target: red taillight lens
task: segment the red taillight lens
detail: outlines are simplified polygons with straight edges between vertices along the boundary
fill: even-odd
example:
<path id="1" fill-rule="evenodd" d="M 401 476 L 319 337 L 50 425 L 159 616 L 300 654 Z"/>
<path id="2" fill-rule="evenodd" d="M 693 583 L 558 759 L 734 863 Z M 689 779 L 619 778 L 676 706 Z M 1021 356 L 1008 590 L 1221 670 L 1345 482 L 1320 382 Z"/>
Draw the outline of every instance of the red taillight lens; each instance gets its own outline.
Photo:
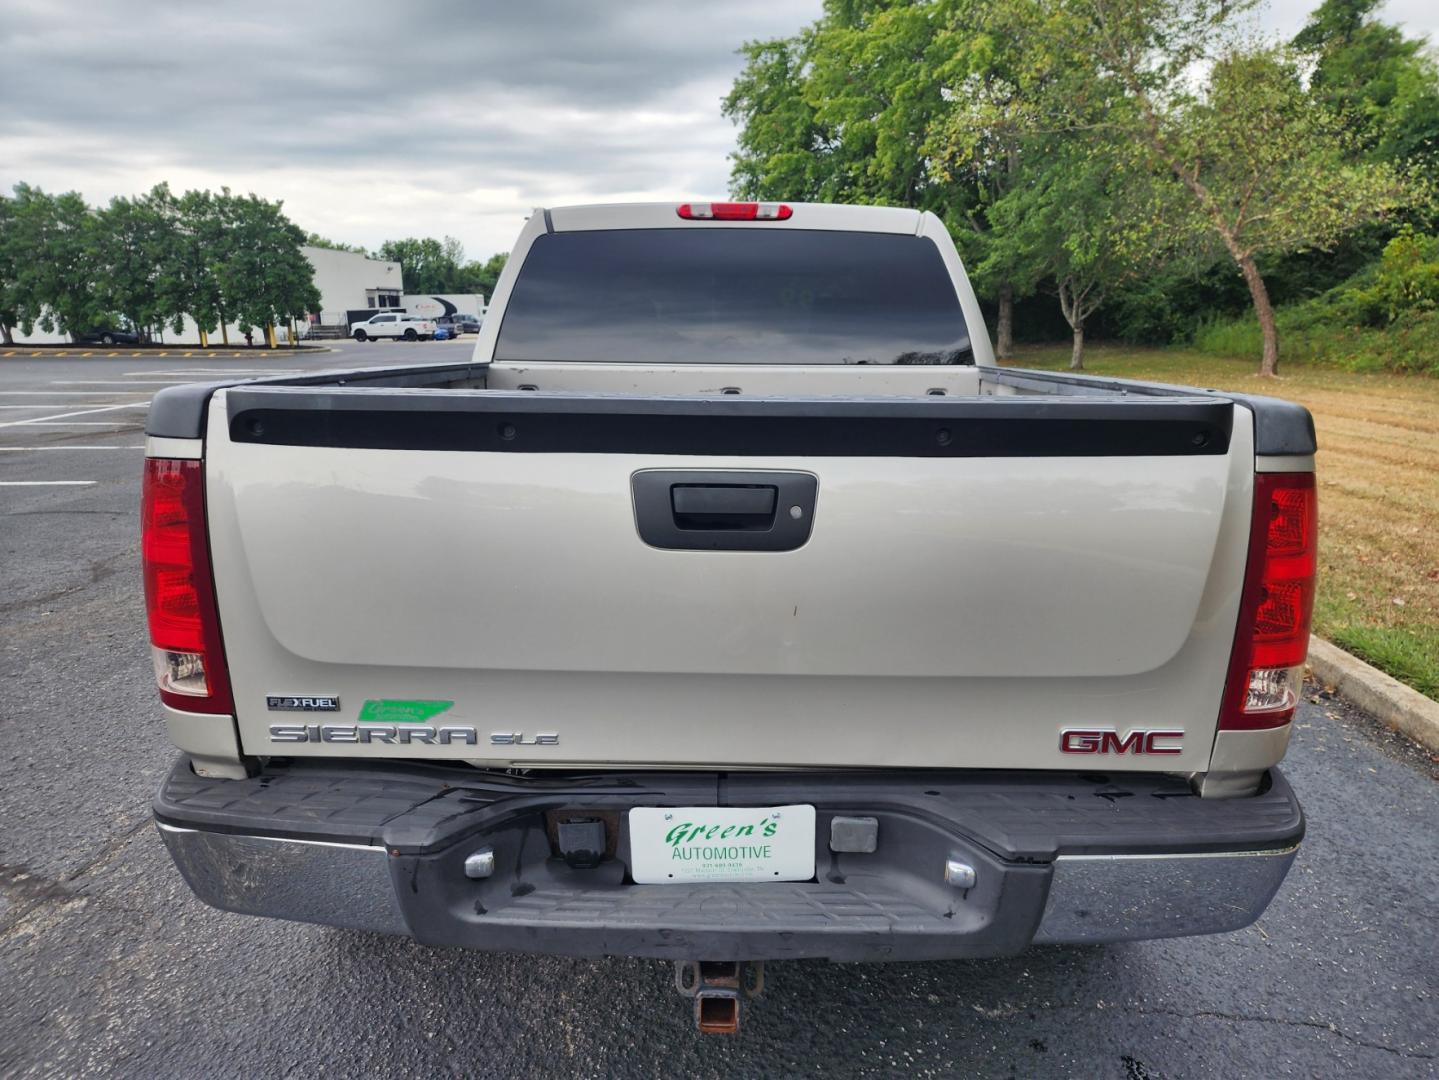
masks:
<path id="1" fill-rule="evenodd" d="M 1262 473 L 1256 475 L 1249 552 L 1237 629 L 1219 721 L 1220 730 L 1250 730 L 1283 726 L 1292 720 L 1307 652 L 1314 596 L 1317 555 L 1317 505 L 1314 473 Z"/>
<path id="2" fill-rule="evenodd" d="M 792 208 L 785 204 L 746 202 L 722 202 L 718 203 L 684 203 L 677 208 L 677 213 L 680 218 L 688 220 L 756 220 L 760 221 L 789 219 L 793 213 Z"/>
<path id="3" fill-rule="evenodd" d="M 147 458 L 142 486 L 142 555 L 145 595 L 152 652 L 161 698 L 174 708 L 193 712 L 230 713 L 232 703 L 218 625 L 204 518 L 202 463 L 194 460 Z"/>

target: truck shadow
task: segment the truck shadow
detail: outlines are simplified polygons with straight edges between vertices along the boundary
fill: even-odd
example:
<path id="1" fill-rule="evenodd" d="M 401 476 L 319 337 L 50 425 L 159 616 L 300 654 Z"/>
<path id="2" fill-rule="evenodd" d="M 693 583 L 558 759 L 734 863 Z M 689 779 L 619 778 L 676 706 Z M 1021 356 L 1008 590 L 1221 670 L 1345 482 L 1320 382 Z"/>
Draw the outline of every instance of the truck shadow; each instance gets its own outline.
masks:
<path id="1" fill-rule="evenodd" d="M 1050 1052 L 1067 1044 L 1079 1013 L 1089 1018 L 1150 963 L 1135 946 L 1035 948 L 1017 957 L 996 960 L 877 964 L 834 964 L 822 961 L 784 961 L 767 963 L 764 995 L 745 1007 L 738 1036 L 704 1036 L 695 1032 L 691 1001 L 676 993 L 671 962 L 623 958 L 590 960 L 428 948 L 400 939 L 325 929 L 326 944 L 342 977 L 363 985 L 380 978 L 392 1010 L 422 1016 L 442 999 L 448 1052 L 479 1066 L 525 1046 L 552 1065 L 571 1059 L 585 1075 L 796 1075 L 820 1068 L 830 1076 L 927 1066 L 946 1074 L 1031 1076 L 1048 1074 L 1137 1075 L 1114 1054 L 1091 1070 Z"/>

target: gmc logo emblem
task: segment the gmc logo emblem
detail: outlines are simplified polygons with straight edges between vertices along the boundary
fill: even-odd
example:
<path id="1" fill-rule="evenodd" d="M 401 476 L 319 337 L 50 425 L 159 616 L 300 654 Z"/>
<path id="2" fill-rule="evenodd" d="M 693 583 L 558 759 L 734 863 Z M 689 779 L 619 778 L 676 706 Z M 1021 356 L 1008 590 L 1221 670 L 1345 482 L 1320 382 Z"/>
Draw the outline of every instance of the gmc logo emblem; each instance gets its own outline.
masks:
<path id="1" fill-rule="evenodd" d="M 1121 738 L 1117 731 L 1097 729 L 1066 729 L 1061 732 L 1060 751 L 1067 754 L 1127 754 L 1172 755 L 1181 753 L 1180 741 L 1184 733 L 1178 730 L 1155 730 L 1133 729 Z"/>

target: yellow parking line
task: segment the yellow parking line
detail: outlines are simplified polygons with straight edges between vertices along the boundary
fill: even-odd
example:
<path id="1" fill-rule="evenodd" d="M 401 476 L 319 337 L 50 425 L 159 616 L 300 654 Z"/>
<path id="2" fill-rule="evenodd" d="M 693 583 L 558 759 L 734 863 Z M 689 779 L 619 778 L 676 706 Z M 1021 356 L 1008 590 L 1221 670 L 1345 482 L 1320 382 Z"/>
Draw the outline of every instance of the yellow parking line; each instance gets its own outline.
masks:
<path id="1" fill-rule="evenodd" d="M 43 351 L 35 351 L 30 354 L 36 357 L 43 355 Z"/>
<path id="2" fill-rule="evenodd" d="M 183 356 L 188 358 L 193 356 L 193 352 L 186 352 L 182 354 Z"/>
<path id="3" fill-rule="evenodd" d="M 110 357 L 115 357 L 119 355 L 117 352 L 111 352 L 106 355 Z"/>
<path id="4" fill-rule="evenodd" d="M 80 354 L 83 357 L 89 357 L 93 355 L 93 352 L 85 352 Z"/>

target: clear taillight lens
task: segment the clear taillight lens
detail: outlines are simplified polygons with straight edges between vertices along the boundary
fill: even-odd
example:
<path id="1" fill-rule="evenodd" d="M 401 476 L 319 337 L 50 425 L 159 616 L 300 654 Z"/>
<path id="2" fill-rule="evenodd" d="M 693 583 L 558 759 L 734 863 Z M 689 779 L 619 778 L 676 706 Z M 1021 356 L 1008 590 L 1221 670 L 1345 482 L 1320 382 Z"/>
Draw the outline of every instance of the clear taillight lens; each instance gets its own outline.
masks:
<path id="1" fill-rule="evenodd" d="M 174 707 L 194 712 L 229 713 L 232 705 L 216 612 L 204 518 L 202 463 L 194 460 L 147 458 L 142 486 L 142 556 L 148 624 L 156 679 L 163 700 Z"/>
<path id="2" fill-rule="evenodd" d="M 1251 716 L 1264 713 L 1274 713 L 1280 710 L 1287 710 L 1291 713 L 1297 704 L 1299 691 L 1303 676 L 1303 666 L 1286 668 L 1254 668 L 1249 671 L 1244 703 L 1242 709 L 1243 713 Z"/>
<path id="3" fill-rule="evenodd" d="M 1314 473 L 1257 473 L 1250 545 L 1239 616 L 1219 724 L 1220 730 L 1249 730 L 1282 726 L 1291 720 L 1298 700 L 1310 632 L 1317 560 L 1317 505 Z"/>
<path id="4" fill-rule="evenodd" d="M 166 649 L 152 645 L 151 650 L 157 685 L 163 691 L 195 697 L 209 697 L 210 689 L 206 678 L 204 653 L 200 652 L 185 652 Z"/>

